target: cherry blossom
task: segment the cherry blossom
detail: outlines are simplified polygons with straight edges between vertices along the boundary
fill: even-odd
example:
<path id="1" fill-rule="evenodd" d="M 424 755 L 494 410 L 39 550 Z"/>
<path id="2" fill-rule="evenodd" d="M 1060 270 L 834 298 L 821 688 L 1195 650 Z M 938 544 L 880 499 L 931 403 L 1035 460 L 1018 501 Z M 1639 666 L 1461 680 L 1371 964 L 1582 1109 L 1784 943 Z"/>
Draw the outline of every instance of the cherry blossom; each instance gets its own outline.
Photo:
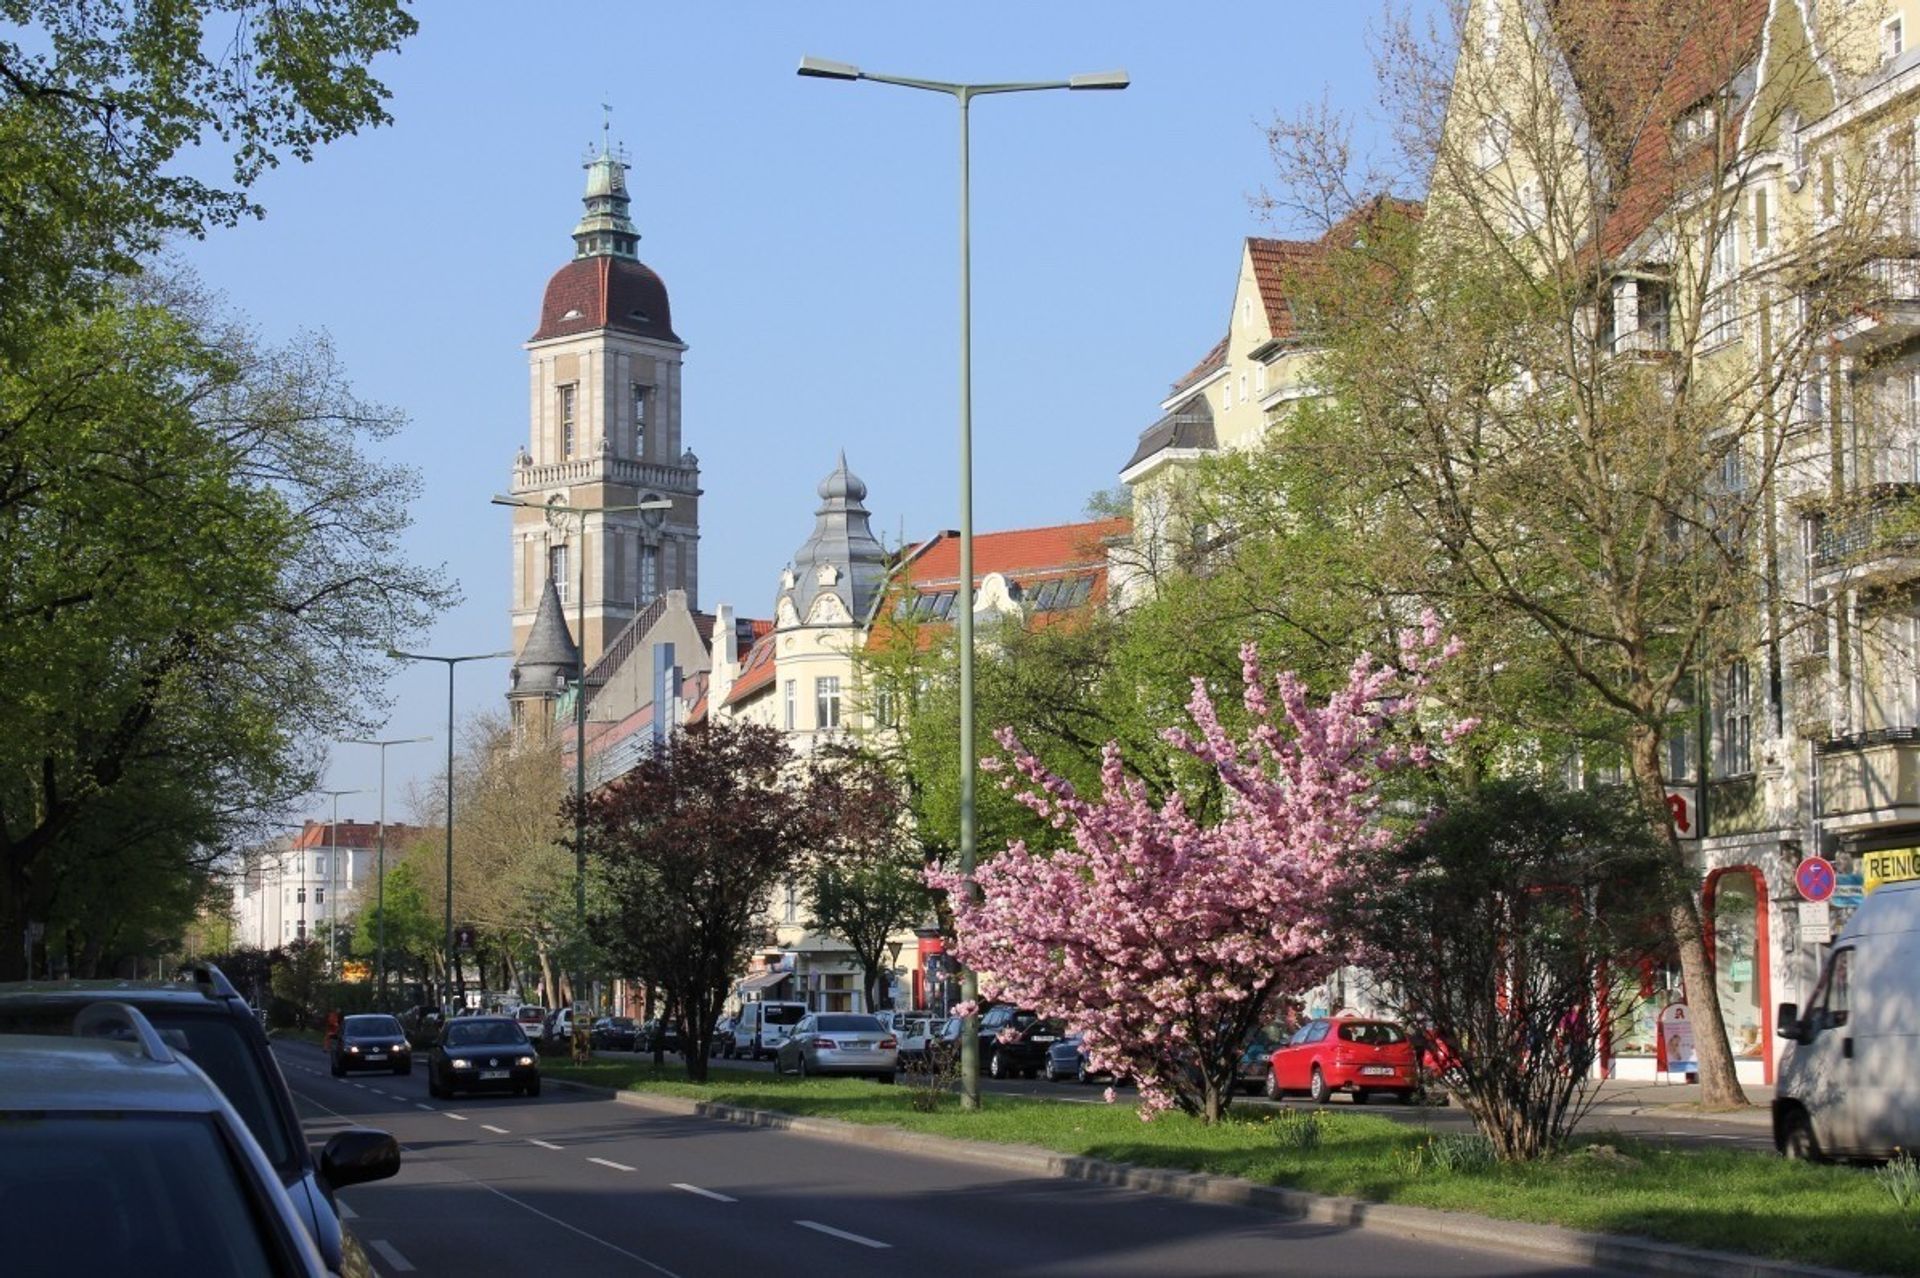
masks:
<path id="1" fill-rule="evenodd" d="M 953 903 L 956 957 L 979 972 L 982 994 L 1057 1017 L 1082 1034 L 1089 1067 L 1137 1082 L 1144 1119 L 1175 1106 L 1213 1122 L 1231 1099 L 1237 1062 L 1249 1033 L 1274 1018 L 1283 997 L 1310 989 L 1339 963 L 1338 945 L 1328 943 L 1329 911 L 1336 890 L 1399 835 L 1378 820 L 1381 777 L 1399 768 L 1426 765 L 1430 748 L 1404 730 L 1433 669 L 1456 652 L 1431 617 L 1404 637 L 1394 665 L 1361 656 L 1343 686 L 1318 706 L 1291 672 L 1267 679 L 1250 644 L 1242 648 L 1242 701 L 1251 724 L 1239 737 L 1224 728 L 1203 680 L 1194 680 L 1186 728 L 1169 728 L 1163 738 L 1216 773 L 1226 798 L 1217 820 L 1198 820 L 1177 792 L 1156 807 L 1112 743 L 1103 751 L 1099 797 L 1083 797 L 1004 729 L 996 736 L 1007 754 L 995 763 L 1005 786 L 1065 837 L 1061 846 L 1042 849 L 1017 840 L 975 872 L 976 896 L 957 872 L 935 870 L 928 877 Z M 1444 740 L 1456 737 L 1472 725 L 1450 722 L 1437 728 Z"/>

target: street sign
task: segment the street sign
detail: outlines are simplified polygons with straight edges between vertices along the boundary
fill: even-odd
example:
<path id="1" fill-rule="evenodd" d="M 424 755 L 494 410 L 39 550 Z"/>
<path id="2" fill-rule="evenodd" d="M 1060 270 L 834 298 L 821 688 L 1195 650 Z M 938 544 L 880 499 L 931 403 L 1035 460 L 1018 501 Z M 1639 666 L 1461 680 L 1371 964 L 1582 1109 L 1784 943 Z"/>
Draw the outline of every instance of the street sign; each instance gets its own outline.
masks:
<path id="1" fill-rule="evenodd" d="M 1803 900 L 1813 903 L 1824 903 L 1833 896 L 1837 883 L 1835 868 L 1826 858 L 1811 855 L 1800 862 L 1795 873 L 1795 883 Z"/>
<path id="2" fill-rule="evenodd" d="M 1920 878 L 1920 848 L 1906 847 L 1862 853 L 1860 859 L 1866 890 L 1871 891 L 1886 882 L 1901 881 Z"/>
<path id="3" fill-rule="evenodd" d="M 455 929 L 455 944 L 457 949 L 471 951 L 475 944 L 475 929 L 470 926 L 462 926 Z"/>
<path id="4" fill-rule="evenodd" d="M 1830 944 L 1832 939 L 1831 906 L 1825 901 L 1804 903 L 1799 910 L 1799 941 L 1805 945 Z"/>
<path id="5" fill-rule="evenodd" d="M 1856 873 L 1843 873 L 1836 876 L 1836 887 L 1828 903 L 1835 908 L 1857 908 L 1863 903 L 1865 889 L 1863 875 Z"/>

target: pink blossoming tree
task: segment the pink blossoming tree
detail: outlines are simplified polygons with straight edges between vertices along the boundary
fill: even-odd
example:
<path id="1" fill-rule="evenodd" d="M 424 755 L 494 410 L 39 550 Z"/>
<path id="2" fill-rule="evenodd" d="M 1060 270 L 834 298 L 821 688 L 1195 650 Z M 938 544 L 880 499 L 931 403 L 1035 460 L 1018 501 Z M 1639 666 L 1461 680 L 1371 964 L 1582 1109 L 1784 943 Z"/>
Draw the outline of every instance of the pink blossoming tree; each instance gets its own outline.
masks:
<path id="1" fill-rule="evenodd" d="M 1224 728 L 1203 682 L 1196 678 L 1188 708 L 1193 730 L 1169 728 L 1164 738 L 1215 772 L 1227 798 L 1220 818 L 1203 824 L 1177 793 L 1157 808 L 1125 770 L 1116 744 L 1104 750 L 1100 798 L 1083 798 L 1004 730 L 997 735 L 1008 757 L 982 761 L 1067 839 L 1065 847 L 1042 850 L 1017 841 L 975 873 L 976 892 L 956 873 L 935 870 L 928 880 L 952 901 L 957 957 L 980 973 L 983 993 L 1062 1019 L 1082 1033 L 1090 1067 L 1134 1078 L 1141 1092 L 1143 1119 L 1175 1106 L 1210 1123 L 1222 1116 L 1234 1092 L 1236 1067 L 1248 1035 L 1275 1015 L 1282 998 L 1322 980 L 1339 961 L 1327 934 L 1334 893 L 1397 836 L 1376 820 L 1380 778 L 1398 768 L 1426 763 L 1426 747 L 1402 729 L 1410 718 L 1410 699 L 1451 651 L 1430 619 L 1403 639 L 1397 667 L 1360 657 L 1342 688 L 1319 706 L 1290 672 L 1268 682 L 1250 645 L 1243 648 L 1243 702 L 1251 725 L 1238 737 Z M 1472 725 L 1458 722 L 1444 731 L 1449 740 Z"/>

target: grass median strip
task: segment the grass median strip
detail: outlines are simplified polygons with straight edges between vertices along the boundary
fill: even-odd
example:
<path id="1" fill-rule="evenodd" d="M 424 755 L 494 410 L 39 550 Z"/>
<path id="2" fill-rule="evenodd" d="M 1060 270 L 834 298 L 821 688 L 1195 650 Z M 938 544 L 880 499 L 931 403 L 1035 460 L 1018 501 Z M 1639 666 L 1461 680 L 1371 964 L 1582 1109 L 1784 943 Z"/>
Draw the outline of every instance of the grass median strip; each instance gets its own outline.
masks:
<path id="1" fill-rule="evenodd" d="M 1565 1156 L 1528 1167 L 1458 1165 L 1428 1152 L 1436 1133 L 1362 1113 L 1321 1111 L 1318 1138 L 1308 1149 L 1279 1135 L 1288 1124 L 1270 1114 L 1234 1114 L 1213 1129 L 1174 1113 L 1143 1124 L 1131 1106 L 1060 1105 L 1042 1099 L 988 1095 L 979 1114 L 963 1114 L 952 1096 L 933 1112 L 915 1112 L 906 1089 L 850 1079 L 791 1079 L 717 1067 L 706 1085 L 689 1084 L 674 1065 L 657 1071 L 650 1063 L 599 1062 L 546 1067 L 551 1076 L 596 1085 L 921 1131 L 930 1135 L 1023 1145 L 1138 1165 L 1215 1173 L 1315 1192 L 1662 1239 L 1678 1243 L 1879 1273 L 1920 1275 L 1920 1222 L 1858 1170 L 1791 1163 L 1770 1154 L 1728 1149 L 1681 1149 L 1595 1130 Z"/>

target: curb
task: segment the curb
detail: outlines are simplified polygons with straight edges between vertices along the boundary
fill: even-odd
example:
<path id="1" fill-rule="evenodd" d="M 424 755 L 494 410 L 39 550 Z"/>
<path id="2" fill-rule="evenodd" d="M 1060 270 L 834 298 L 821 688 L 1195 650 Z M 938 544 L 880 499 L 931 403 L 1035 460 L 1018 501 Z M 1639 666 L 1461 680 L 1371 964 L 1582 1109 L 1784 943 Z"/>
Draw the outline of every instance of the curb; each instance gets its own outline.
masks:
<path id="1" fill-rule="evenodd" d="M 548 1083 L 637 1108 L 785 1131 L 799 1136 L 994 1167 L 1041 1177 L 1069 1179 L 1185 1199 L 1256 1209 L 1290 1220 L 1374 1230 L 1401 1238 L 1518 1254 L 1539 1259 L 1622 1269 L 1645 1274 L 1682 1274 L 1702 1278 L 1860 1278 L 1858 1273 L 1670 1244 L 1632 1236 L 1592 1233 L 1554 1226 L 1316 1194 L 1224 1176 L 1147 1167 L 1059 1153 L 1032 1147 L 931 1136 L 882 1125 L 868 1125 L 668 1096 L 610 1089 L 554 1078 Z"/>

